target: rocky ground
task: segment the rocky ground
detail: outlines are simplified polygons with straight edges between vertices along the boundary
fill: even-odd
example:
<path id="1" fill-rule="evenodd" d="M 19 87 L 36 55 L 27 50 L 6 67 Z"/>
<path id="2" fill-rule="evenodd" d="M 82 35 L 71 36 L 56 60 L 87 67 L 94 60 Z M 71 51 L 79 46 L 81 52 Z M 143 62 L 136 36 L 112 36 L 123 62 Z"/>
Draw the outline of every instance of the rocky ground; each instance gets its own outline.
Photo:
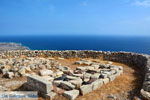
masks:
<path id="1" fill-rule="evenodd" d="M 77 100 L 142 100 L 138 92 L 140 89 L 142 82 L 142 75 L 138 73 L 140 71 L 134 69 L 134 67 L 129 67 L 123 64 L 107 61 L 103 61 L 99 59 L 89 59 L 91 58 L 83 59 L 75 58 L 71 59 L 57 58 L 47 58 L 35 57 L 37 58 L 29 57 L 24 57 L 20 58 L 16 58 L 2 59 L 0 61 L 1 76 L 0 83 L 0 90 L 3 91 L 18 90 L 22 90 L 22 86 L 26 81 L 26 76 L 33 75 L 37 75 L 49 81 L 53 81 L 56 87 L 54 87 L 54 91 L 60 95 L 57 95 L 52 99 L 57 100 L 66 100 L 65 96 L 60 96 L 67 90 L 72 90 L 72 88 L 76 88 L 81 87 L 85 84 L 90 84 L 96 79 L 107 77 L 109 74 L 113 74 L 116 70 L 115 69 L 119 70 L 123 70 L 123 73 L 119 76 L 116 77 L 116 79 L 108 83 L 103 85 L 97 89 L 94 90 L 89 93 L 84 93 L 84 91 L 82 91 L 83 96 L 79 96 L 78 95 Z M 80 77 L 81 78 L 76 78 L 77 82 L 73 80 L 73 81 L 68 79 L 71 79 L 75 77 L 71 77 L 72 75 L 73 74 Z M 78 91 L 72 91 L 77 94 L 78 94 Z M 74 85 L 72 85 L 68 82 L 70 82 Z M 113 67 L 116 66 L 116 68 Z M 82 77 L 79 76 L 81 75 Z M 69 93 L 64 93 L 67 94 Z"/>
<path id="2" fill-rule="evenodd" d="M 20 45 L 22 44 L 14 43 L 0 43 L 0 51 L 11 50 L 28 50 L 30 48 Z"/>

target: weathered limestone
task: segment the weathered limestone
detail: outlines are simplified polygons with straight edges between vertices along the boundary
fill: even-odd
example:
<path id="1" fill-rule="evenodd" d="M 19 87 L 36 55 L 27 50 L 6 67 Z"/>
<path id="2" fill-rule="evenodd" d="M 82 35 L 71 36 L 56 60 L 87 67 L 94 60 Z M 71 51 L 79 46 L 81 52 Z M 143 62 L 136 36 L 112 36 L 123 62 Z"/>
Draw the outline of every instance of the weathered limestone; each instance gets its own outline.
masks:
<path id="1" fill-rule="evenodd" d="M 58 72 L 53 73 L 56 74 L 56 77 L 59 77 L 64 74 L 62 71 L 58 71 Z"/>
<path id="2" fill-rule="evenodd" d="M 100 73 L 96 73 L 90 76 L 92 77 L 89 78 L 94 79 L 99 79 L 100 75 Z"/>
<path id="3" fill-rule="evenodd" d="M 102 79 L 104 84 L 107 84 L 109 82 L 109 78 L 106 78 Z"/>
<path id="4" fill-rule="evenodd" d="M 143 97 L 149 100 L 150 100 L 150 93 L 142 89 L 141 89 L 140 93 L 141 93 Z"/>
<path id="5" fill-rule="evenodd" d="M 115 75 L 112 75 L 108 77 L 109 79 L 109 81 L 113 81 L 116 77 Z"/>
<path id="6" fill-rule="evenodd" d="M 82 82 L 82 79 L 78 79 L 74 80 L 70 80 L 69 82 L 73 84 L 74 86 L 75 84 L 76 89 L 80 88 L 82 84 L 83 80 Z"/>
<path id="7" fill-rule="evenodd" d="M 44 70 L 40 70 L 40 72 L 39 72 L 41 76 L 46 76 L 54 74 L 53 73 L 53 71 L 52 70 L 42 69 Z"/>
<path id="8" fill-rule="evenodd" d="M 145 76 L 146 73 L 150 73 L 149 68 L 150 70 L 150 57 L 149 55 L 133 53 L 129 52 L 112 52 L 94 51 L 80 51 L 82 50 L 76 51 L 67 51 L 69 50 L 63 51 L 57 51 L 39 50 L 30 51 L 32 50 L 26 50 L 24 51 L 6 51 L 0 52 L 0 58 L 6 58 L 11 57 L 16 58 L 21 56 L 32 57 L 40 57 L 38 56 L 53 57 L 70 58 L 91 58 L 89 57 L 93 58 L 97 58 L 102 57 L 104 60 L 118 62 L 123 63 L 129 65 L 133 65 L 140 69 Z M 150 84 L 143 84 L 143 88 L 142 89 L 147 92 L 149 93 L 149 89 L 145 88 L 144 87 L 149 87 Z M 100 68 L 110 68 L 108 67 L 112 64 L 110 63 L 109 62 L 108 66 L 104 66 L 100 65 Z M 117 76 L 121 74 L 122 72 L 123 71 L 119 69 L 120 71 L 120 73 L 116 73 L 115 76 Z M 147 77 L 146 76 L 144 81 L 149 81 Z M 33 65 L 32 64 L 33 69 L 36 69 L 37 67 Z M 2 72 L 5 73 L 9 70 L 5 71 Z M 113 80 L 113 78 L 110 79 L 110 76 L 109 79 L 111 80 Z M 16 64 L 16 66 L 20 66 L 18 65 Z M 98 68 L 98 65 L 97 67 L 94 68 Z M 30 68 L 32 69 L 31 66 Z"/>
<path id="9" fill-rule="evenodd" d="M 89 85 L 83 85 L 80 87 L 80 91 L 82 95 L 84 95 L 88 93 L 92 92 L 93 88 L 91 84 Z"/>
<path id="10" fill-rule="evenodd" d="M 92 83 L 92 90 L 95 90 L 99 88 L 103 85 L 103 80 L 101 79 L 99 79 L 95 81 Z"/>
<path id="11" fill-rule="evenodd" d="M 66 90 L 73 90 L 75 87 L 75 85 L 71 84 L 71 83 L 66 81 L 62 81 L 59 86 L 60 87 Z"/>
<path id="12" fill-rule="evenodd" d="M 63 94 L 64 96 L 70 100 L 72 100 L 76 99 L 76 98 L 79 94 L 79 90 L 72 90 L 68 91 L 65 91 Z"/>
<path id="13" fill-rule="evenodd" d="M 46 80 L 45 80 L 42 78 L 36 75 L 31 75 L 33 76 L 28 76 L 27 79 L 27 85 L 28 89 L 35 90 L 35 91 L 39 91 L 39 92 L 47 94 L 51 92 L 52 88 L 52 83 Z"/>
<path id="14" fill-rule="evenodd" d="M 54 82 L 53 80 L 53 84 L 56 86 L 58 86 L 62 83 L 60 82 L 64 82 L 61 80 L 55 80 Z"/>
<path id="15" fill-rule="evenodd" d="M 15 76 L 13 72 L 6 72 L 6 74 L 4 76 L 11 79 Z"/>

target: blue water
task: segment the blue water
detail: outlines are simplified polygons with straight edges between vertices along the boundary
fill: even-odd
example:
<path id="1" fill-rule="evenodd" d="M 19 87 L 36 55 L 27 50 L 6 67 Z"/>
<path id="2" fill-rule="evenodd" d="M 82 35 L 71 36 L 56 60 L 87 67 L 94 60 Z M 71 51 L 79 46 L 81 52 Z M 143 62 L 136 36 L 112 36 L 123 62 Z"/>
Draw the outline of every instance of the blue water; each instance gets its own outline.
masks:
<path id="1" fill-rule="evenodd" d="M 137 37 L 129 36 L 131 37 L 115 36 L 0 36 L 0 42 L 14 42 L 21 43 L 26 46 L 33 50 L 93 50 L 112 51 L 128 51 L 133 52 L 150 54 L 150 37 Z"/>

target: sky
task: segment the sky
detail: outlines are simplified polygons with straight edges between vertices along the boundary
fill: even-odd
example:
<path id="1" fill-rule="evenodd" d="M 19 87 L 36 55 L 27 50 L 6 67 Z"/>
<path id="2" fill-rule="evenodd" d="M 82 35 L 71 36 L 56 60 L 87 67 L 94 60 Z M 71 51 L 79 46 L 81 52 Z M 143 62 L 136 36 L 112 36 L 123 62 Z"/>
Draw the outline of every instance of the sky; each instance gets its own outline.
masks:
<path id="1" fill-rule="evenodd" d="M 149 35 L 150 37 L 150 0 L 0 0 L 0 35 L 64 35 L 62 34 L 71 35 L 77 35 L 75 34 L 82 35 L 122 35 L 145 36 Z"/>

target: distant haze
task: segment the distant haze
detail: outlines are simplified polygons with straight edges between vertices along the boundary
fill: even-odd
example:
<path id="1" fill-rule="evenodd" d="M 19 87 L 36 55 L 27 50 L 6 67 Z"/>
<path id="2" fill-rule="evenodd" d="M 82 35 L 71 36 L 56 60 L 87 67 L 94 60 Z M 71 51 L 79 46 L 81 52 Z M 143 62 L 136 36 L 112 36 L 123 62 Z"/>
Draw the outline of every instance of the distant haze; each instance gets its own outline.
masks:
<path id="1" fill-rule="evenodd" d="M 145 36 L 150 35 L 150 0 L 0 0 L 0 35 L 65 35 L 118 35 L 122 35 Z"/>

